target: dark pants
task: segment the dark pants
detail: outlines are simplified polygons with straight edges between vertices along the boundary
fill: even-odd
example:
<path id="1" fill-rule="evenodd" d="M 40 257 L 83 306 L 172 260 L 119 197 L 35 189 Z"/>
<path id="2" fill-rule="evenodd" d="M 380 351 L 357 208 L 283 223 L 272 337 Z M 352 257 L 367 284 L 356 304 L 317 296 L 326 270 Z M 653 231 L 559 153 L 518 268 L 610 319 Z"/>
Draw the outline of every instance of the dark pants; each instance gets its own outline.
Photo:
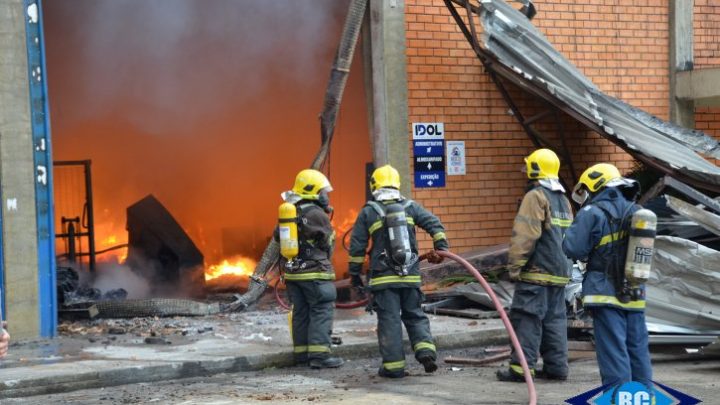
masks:
<path id="1" fill-rule="evenodd" d="M 402 325 L 404 325 L 415 353 L 416 360 L 428 356 L 436 360 L 436 351 L 430 330 L 429 320 L 421 308 L 422 294 L 418 288 L 387 288 L 381 290 L 373 291 L 374 307 L 378 319 L 377 332 L 379 347 L 383 363 L 382 367 L 386 370 L 392 372 L 401 372 L 405 367 L 405 357 L 403 343 Z"/>
<path id="2" fill-rule="evenodd" d="M 509 317 L 522 349 L 529 368 L 533 373 L 538 357 L 538 353 L 543 357 L 543 369 L 546 373 L 558 376 L 568 376 L 567 331 L 567 318 L 563 287 L 543 286 L 521 282 L 517 282 L 514 294 Z M 524 374 L 517 354 L 513 348 L 510 363 L 511 371 L 520 375 Z"/>
<path id="3" fill-rule="evenodd" d="M 329 356 L 330 352 L 332 323 L 334 311 L 334 304 L 336 297 L 336 291 L 333 281 L 287 281 L 287 290 L 292 306 L 292 326 L 291 333 L 293 341 L 295 360 L 300 363 L 314 358 L 323 359 Z"/>
<path id="4" fill-rule="evenodd" d="M 597 359 L 603 385 L 615 386 L 632 381 L 640 382 L 652 390 L 652 371 L 649 350 L 648 335 L 644 312 L 628 311 L 610 307 L 593 307 L 592 311 Z"/>

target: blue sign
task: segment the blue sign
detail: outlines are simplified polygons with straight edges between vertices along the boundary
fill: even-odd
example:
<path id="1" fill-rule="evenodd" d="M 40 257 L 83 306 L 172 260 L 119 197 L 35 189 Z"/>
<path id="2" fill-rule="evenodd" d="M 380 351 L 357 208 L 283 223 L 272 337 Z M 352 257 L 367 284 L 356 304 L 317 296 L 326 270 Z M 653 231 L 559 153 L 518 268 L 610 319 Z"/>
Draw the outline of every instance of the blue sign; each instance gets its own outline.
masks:
<path id="1" fill-rule="evenodd" d="M 445 171 L 432 171 L 420 172 L 416 171 L 414 176 L 415 180 L 415 187 L 418 188 L 445 187 Z"/>
<path id="2" fill-rule="evenodd" d="M 415 188 L 432 188 L 445 186 L 445 144 L 444 140 L 413 140 L 414 160 Z"/>
<path id="3" fill-rule="evenodd" d="M 414 183 L 416 188 L 431 188 L 444 187 L 446 171 L 445 166 L 445 156 L 444 123 L 413 123 L 413 145 L 415 182 Z"/>
<path id="4" fill-rule="evenodd" d="M 414 156 L 442 156 L 444 153 L 444 140 L 413 140 L 413 150 Z"/>
<path id="5" fill-rule="evenodd" d="M 651 392 L 644 384 L 637 382 L 629 382 L 615 388 L 608 388 L 608 386 L 603 386 L 595 388 L 572 398 L 566 400 L 566 403 L 573 405 L 608 405 L 612 404 L 617 405 L 693 405 L 703 402 L 698 399 L 669 387 L 655 382 Z"/>

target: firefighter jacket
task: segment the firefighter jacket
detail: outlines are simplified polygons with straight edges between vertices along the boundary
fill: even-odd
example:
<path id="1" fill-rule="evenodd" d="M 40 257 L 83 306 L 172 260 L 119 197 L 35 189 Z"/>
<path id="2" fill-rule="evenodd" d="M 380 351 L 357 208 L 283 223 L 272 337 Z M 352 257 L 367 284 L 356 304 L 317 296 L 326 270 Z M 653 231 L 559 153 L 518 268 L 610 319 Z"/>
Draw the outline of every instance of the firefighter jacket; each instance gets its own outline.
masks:
<path id="1" fill-rule="evenodd" d="M 541 185 L 537 182 L 532 182 L 529 190 L 524 197 L 514 221 L 511 242 L 509 250 L 509 269 L 511 278 L 533 284 L 559 286 L 564 286 L 568 283 L 572 268 L 572 264 L 561 250 L 562 243 L 565 232 L 572 222 L 572 212 L 569 200 L 560 190 L 553 191 Z"/>
<path id="2" fill-rule="evenodd" d="M 363 208 L 359 214 L 352 229 L 349 262 L 349 271 L 351 275 L 360 275 L 364 261 L 369 240 L 372 237 L 372 248 L 370 252 L 369 280 L 368 285 L 372 290 L 403 287 L 419 288 L 421 284 L 419 268 L 419 262 L 409 267 L 407 276 L 399 276 L 386 262 L 385 251 L 388 238 L 383 221 L 379 213 L 368 203 Z M 386 205 L 398 202 L 402 205 L 405 211 L 408 224 L 408 230 L 412 253 L 418 254 L 415 226 L 418 226 L 432 236 L 435 250 L 447 250 L 448 246 L 444 228 L 439 219 L 415 201 L 407 199 L 378 202 Z"/>
<path id="3" fill-rule="evenodd" d="M 613 261 L 620 262 L 623 271 L 626 251 L 627 235 L 617 224 L 610 224 L 612 219 L 618 221 L 640 209 L 639 205 L 627 200 L 617 188 L 611 187 L 603 190 L 592 199 L 585 207 L 580 210 L 571 227 L 567 230 L 565 239 L 563 243 L 563 250 L 569 257 L 575 260 L 588 261 L 583 281 L 583 305 L 587 307 L 598 306 L 609 306 L 627 310 L 642 311 L 645 307 L 645 299 L 633 300 L 626 303 L 619 301 L 616 293 L 617 277 L 610 269 Z"/>
<path id="4" fill-rule="evenodd" d="M 301 200 L 295 204 L 298 212 L 298 230 L 299 252 L 292 267 L 285 266 L 287 262 L 282 256 L 280 266 L 285 271 L 284 279 L 288 281 L 335 280 L 335 275 L 331 260 L 335 242 L 335 232 L 332 227 L 329 217 L 321 207 L 313 201 Z M 279 241 L 279 236 L 276 228 L 274 238 Z"/>

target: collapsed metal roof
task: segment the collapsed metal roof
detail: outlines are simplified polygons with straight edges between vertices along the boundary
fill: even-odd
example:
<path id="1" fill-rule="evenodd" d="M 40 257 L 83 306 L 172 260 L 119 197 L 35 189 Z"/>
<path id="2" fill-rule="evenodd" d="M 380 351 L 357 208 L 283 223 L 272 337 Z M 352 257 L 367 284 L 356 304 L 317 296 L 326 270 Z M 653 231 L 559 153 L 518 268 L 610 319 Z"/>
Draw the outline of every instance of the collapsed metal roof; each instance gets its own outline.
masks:
<path id="1" fill-rule="evenodd" d="M 720 169 L 698 154 L 720 159 L 720 144 L 702 132 L 683 128 L 660 119 L 604 93 L 559 52 L 529 20 L 535 12 L 530 0 L 523 0 L 524 6 L 520 12 L 502 0 L 483 0 L 474 5 L 468 0 L 444 0 L 451 13 L 523 127 L 537 145 L 548 144 L 531 125 L 541 117 L 524 118 L 497 76 L 502 77 L 527 92 L 546 101 L 557 110 L 561 110 L 624 149 L 639 161 L 689 184 L 708 190 L 720 192 Z M 563 145 L 560 151 L 566 161 L 572 162 L 563 137 Z M 483 26 L 482 42 L 475 29 L 478 16 Z"/>

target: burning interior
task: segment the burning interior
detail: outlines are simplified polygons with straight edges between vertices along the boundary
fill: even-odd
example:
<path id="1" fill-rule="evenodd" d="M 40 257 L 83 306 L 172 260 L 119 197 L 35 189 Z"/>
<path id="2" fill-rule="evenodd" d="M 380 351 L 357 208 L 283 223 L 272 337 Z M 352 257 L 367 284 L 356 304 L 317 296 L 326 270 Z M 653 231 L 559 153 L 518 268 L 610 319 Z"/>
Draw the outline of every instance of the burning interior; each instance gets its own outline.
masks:
<path id="1" fill-rule="evenodd" d="M 273 231 L 280 192 L 289 189 L 298 170 L 308 167 L 321 141 L 318 118 L 328 73 L 349 1 L 307 0 L 288 2 L 178 1 L 171 6 L 134 0 L 82 0 L 70 3 L 44 2 L 55 170 L 55 214 L 58 266 L 75 268 L 80 275 L 78 283 L 103 291 L 124 289 L 128 298 L 199 296 L 204 292 L 243 289 Z M 352 226 L 357 210 L 365 200 L 365 166 L 371 159 L 360 52 L 356 52 L 327 168 L 335 189 L 330 198 L 335 210 L 333 221 L 339 238 Z M 339 239 L 334 258 L 339 279 L 343 277 L 347 257 Z"/>

